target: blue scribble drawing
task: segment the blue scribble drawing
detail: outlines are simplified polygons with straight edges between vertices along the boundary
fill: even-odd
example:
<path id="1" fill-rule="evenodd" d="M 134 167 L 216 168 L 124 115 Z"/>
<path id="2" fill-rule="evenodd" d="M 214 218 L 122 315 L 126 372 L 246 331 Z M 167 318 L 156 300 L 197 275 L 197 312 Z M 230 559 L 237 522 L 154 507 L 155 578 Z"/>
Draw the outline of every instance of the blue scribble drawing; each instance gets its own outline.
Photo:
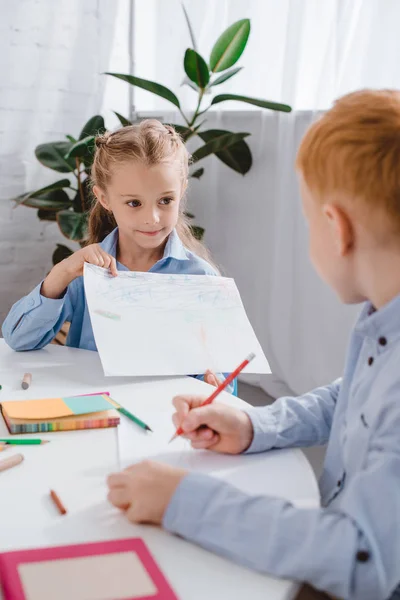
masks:
<path id="1" fill-rule="evenodd" d="M 242 307 L 240 296 L 233 280 L 220 277 L 216 277 L 196 275 L 168 275 L 148 273 L 122 272 L 115 278 L 110 277 L 106 270 L 90 265 L 84 267 L 95 274 L 95 294 L 98 299 L 103 298 L 120 308 L 124 307 L 141 308 L 160 310 L 178 309 L 188 311 L 208 308 L 210 309 Z"/>

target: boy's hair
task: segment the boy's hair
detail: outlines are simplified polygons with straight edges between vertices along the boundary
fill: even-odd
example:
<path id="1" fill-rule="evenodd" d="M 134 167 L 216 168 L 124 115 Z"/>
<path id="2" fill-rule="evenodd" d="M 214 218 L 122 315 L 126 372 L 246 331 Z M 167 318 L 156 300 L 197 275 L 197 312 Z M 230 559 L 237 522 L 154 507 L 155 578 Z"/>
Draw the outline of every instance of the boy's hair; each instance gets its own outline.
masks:
<path id="1" fill-rule="evenodd" d="M 367 212 L 373 212 L 377 209 L 383 210 L 389 218 L 395 232 L 400 231 L 400 92 L 389 90 L 361 90 L 344 96 L 336 101 L 333 107 L 309 128 L 302 141 L 297 155 L 296 166 L 301 173 L 306 185 L 315 196 L 322 200 L 333 194 L 351 196 L 356 200 L 360 200 Z"/>
<path id="2" fill-rule="evenodd" d="M 154 119 L 148 119 L 136 124 L 124 127 L 114 132 L 108 132 L 95 138 L 96 148 L 91 173 L 91 183 L 106 191 L 111 179 L 115 166 L 134 160 L 140 161 L 149 167 L 163 163 L 174 162 L 178 170 L 183 184 L 187 181 L 190 156 L 182 139 L 172 126 L 163 124 L 159 121 Z M 94 203 L 90 211 L 88 227 L 89 233 L 88 244 L 101 242 L 117 225 L 113 215 L 104 209 L 100 202 L 94 199 Z M 203 244 L 194 237 L 184 213 L 184 198 L 180 204 L 180 210 L 176 230 L 185 247 L 198 255 L 216 268 L 208 251 Z"/>

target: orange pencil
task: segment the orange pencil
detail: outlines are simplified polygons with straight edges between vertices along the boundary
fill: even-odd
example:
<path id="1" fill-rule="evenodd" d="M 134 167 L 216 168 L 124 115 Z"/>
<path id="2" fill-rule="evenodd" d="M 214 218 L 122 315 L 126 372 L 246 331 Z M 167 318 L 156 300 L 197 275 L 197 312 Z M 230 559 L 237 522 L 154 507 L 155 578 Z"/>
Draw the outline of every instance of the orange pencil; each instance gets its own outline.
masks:
<path id="1" fill-rule="evenodd" d="M 50 490 L 50 495 L 53 501 L 56 505 L 61 515 L 65 515 L 67 512 L 66 508 L 64 506 L 58 496 L 54 490 Z"/>
<path id="2" fill-rule="evenodd" d="M 256 354 L 251 353 L 215 390 L 200 406 L 204 406 L 210 404 L 238 375 L 254 358 Z M 183 431 L 181 427 L 179 427 L 173 436 L 170 441 L 171 442 L 178 436 L 182 435 Z"/>

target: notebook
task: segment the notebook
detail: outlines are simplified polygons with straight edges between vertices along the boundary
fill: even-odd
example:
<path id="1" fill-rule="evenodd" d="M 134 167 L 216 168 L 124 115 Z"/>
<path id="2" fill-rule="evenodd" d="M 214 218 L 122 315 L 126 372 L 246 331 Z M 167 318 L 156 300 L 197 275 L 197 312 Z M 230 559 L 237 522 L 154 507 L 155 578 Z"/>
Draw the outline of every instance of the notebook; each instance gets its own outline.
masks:
<path id="1" fill-rule="evenodd" d="M 136 538 L 119 540 L 7 552 L 0 555 L 0 579 L 5 600 L 96 600 L 178 600 L 172 589 L 153 558 L 143 540 Z"/>
<path id="2" fill-rule="evenodd" d="M 106 394 L 102 394 L 97 395 L 65 397 L 66 398 L 50 398 L 33 400 L 13 401 L 5 401 L 0 403 L 1 411 L 10 434 L 16 434 L 61 431 L 111 427 L 117 426 L 121 420 L 118 413 Z"/>

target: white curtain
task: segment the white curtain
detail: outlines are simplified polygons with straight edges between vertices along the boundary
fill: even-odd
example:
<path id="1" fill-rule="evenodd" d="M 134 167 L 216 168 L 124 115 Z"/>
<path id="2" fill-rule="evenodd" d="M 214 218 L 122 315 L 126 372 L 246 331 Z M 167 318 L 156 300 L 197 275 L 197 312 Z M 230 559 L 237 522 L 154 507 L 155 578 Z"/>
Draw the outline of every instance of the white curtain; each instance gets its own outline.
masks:
<path id="1" fill-rule="evenodd" d="M 344 307 L 331 291 L 318 279 L 308 259 L 306 226 L 302 214 L 294 163 L 297 147 L 305 131 L 316 115 L 316 111 L 327 109 L 335 98 L 352 90 L 364 87 L 400 87 L 400 71 L 398 64 L 400 53 L 400 2 L 396 0 L 201 0 L 184 0 L 197 38 L 199 52 L 207 59 L 214 42 L 224 29 L 239 18 L 250 17 L 252 28 L 248 45 L 238 64 L 246 67 L 237 76 L 219 88 L 219 92 L 238 93 L 288 103 L 295 109 L 290 115 L 250 109 L 247 104 L 223 103 L 220 110 L 209 113 L 207 126 L 250 132 L 249 144 L 252 150 L 254 162 L 252 169 L 245 177 L 235 174 L 213 157 L 204 160 L 206 172 L 202 179 L 191 183 L 189 201 L 198 223 L 206 228 L 206 241 L 224 270 L 237 281 L 250 319 L 269 359 L 274 374 L 256 381 L 274 397 L 292 390 L 299 393 L 337 377 L 342 371 L 347 337 L 360 307 Z M 183 76 L 182 58 L 185 50 L 191 43 L 179 0 L 136 0 L 135 75 L 161 82 L 177 92 L 185 109 L 193 109 L 196 95 L 186 86 L 180 88 Z M 179 117 L 168 112 L 170 105 L 146 92 L 135 90 L 135 108 L 141 112 L 155 111 L 158 116 L 174 120 Z"/>

